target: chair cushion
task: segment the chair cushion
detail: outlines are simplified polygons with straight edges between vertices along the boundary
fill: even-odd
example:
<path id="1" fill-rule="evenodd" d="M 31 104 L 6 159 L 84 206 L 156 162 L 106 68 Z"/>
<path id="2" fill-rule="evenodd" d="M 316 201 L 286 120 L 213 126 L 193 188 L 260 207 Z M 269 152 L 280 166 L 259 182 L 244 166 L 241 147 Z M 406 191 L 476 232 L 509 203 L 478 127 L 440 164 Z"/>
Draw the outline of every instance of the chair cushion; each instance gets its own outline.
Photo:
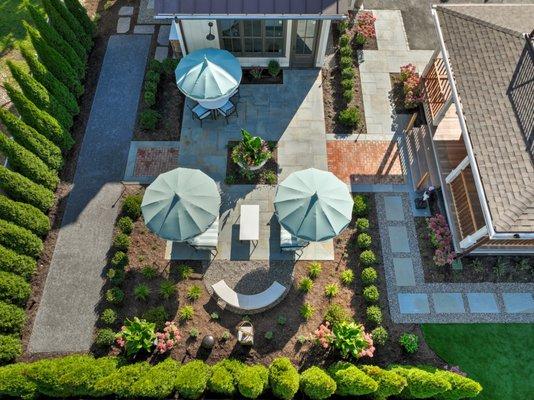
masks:
<path id="1" fill-rule="evenodd" d="M 218 243 L 219 227 L 219 217 L 217 217 L 210 227 L 206 231 L 199 235 L 188 240 L 187 239 L 187 243 L 197 248 L 211 248 L 215 249 Z"/>
<path id="2" fill-rule="evenodd" d="M 225 104 L 218 109 L 223 115 L 226 115 L 232 111 L 233 108 L 234 110 L 234 105 L 232 102 L 228 101 Z"/>
<path id="3" fill-rule="evenodd" d="M 211 110 L 207 109 L 199 104 L 198 104 L 194 107 L 193 107 L 192 111 L 196 116 L 200 118 L 208 116 L 210 114 Z"/>
<path id="4" fill-rule="evenodd" d="M 280 245 L 282 250 L 295 249 L 303 248 L 308 245 L 307 241 L 300 239 L 293 235 L 281 226 L 280 229 Z"/>

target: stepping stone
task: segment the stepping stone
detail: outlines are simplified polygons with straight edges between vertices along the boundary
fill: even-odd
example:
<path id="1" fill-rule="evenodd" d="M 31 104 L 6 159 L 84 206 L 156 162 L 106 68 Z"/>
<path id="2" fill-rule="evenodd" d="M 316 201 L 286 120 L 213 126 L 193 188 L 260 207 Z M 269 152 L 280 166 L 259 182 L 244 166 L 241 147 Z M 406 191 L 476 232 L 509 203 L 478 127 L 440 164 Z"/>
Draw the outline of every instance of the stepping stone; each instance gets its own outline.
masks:
<path id="1" fill-rule="evenodd" d="M 122 6 L 119 10 L 119 16 L 133 16 L 134 8 L 133 6 Z"/>
<path id="2" fill-rule="evenodd" d="M 136 25 L 134 28 L 134 34 L 153 34 L 155 30 L 155 26 L 153 25 Z"/>
<path id="3" fill-rule="evenodd" d="M 390 240 L 390 247 L 392 252 L 397 253 L 410 253 L 410 249 L 407 231 L 404 226 L 389 226 L 387 227 Z"/>
<path id="4" fill-rule="evenodd" d="M 393 263 L 396 281 L 397 286 L 415 286 L 415 279 L 414 275 L 413 264 L 411 258 L 393 258 Z"/>
<path id="5" fill-rule="evenodd" d="M 162 61 L 169 57 L 168 56 L 169 51 L 168 50 L 168 46 L 158 46 L 156 49 L 154 58 L 159 61 Z"/>
<path id="6" fill-rule="evenodd" d="M 385 196 L 384 199 L 385 205 L 386 219 L 389 221 L 405 221 L 404 212 L 402 201 L 402 198 L 397 196 Z"/>
<path id="7" fill-rule="evenodd" d="M 465 310 L 462 295 L 461 293 L 433 293 L 434 308 L 437 313 L 465 313 Z"/>
<path id="8" fill-rule="evenodd" d="M 118 19 L 117 26 L 117 33 L 122 34 L 127 33 L 130 29 L 131 17 L 121 17 Z"/>
<path id="9" fill-rule="evenodd" d="M 503 293 L 502 295 L 504 302 L 506 312 L 511 313 L 534 313 L 534 301 L 532 293 Z"/>
<path id="10" fill-rule="evenodd" d="M 427 294 L 421 293 L 398 293 L 398 300 L 401 313 L 406 314 L 417 314 L 430 313 L 428 298 Z"/>
<path id="11" fill-rule="evenodd" d="M 499 313 L 499 309 L 494 295 L 493 293 L 467 293 L 466 295 L 468 300 L 469 308 L 472 313 Z"/>
<path id="12" fill-rule="evenodd" d="M 169 42 L 169 37 L 171 25 L 161 25 L 159 31 L 157 39 L 157 44 L 163 46 L 168 46 Z"/>

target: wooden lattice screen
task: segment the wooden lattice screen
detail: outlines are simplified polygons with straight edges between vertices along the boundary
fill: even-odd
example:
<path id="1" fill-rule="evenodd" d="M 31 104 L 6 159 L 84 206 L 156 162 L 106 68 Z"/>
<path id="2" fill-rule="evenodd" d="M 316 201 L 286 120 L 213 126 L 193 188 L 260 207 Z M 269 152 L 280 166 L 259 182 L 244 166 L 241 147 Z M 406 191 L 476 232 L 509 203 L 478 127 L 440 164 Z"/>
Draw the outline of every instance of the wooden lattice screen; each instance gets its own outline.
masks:
<path id="1" fill-rule="evenodd" d="M 451 95 L 451 88 L 448 79 L 444 62 L 442 58 L 436 58 L 426 74 L 423 78 L 423 84 L 425 96 L 425 104 L 430 112 L 433 121 Z"/>

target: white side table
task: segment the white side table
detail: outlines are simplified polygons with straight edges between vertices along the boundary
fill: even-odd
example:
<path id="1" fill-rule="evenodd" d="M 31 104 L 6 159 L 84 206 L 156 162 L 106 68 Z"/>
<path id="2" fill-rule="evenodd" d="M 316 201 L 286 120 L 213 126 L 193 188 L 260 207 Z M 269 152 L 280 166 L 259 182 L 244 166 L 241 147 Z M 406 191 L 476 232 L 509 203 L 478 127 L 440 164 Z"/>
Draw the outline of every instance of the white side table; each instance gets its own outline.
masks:
<path id="1" fill-rule="evenodd" d="M 239 241 L 259 241 L 259 205 L 240 205 L 240 220 Z"/>

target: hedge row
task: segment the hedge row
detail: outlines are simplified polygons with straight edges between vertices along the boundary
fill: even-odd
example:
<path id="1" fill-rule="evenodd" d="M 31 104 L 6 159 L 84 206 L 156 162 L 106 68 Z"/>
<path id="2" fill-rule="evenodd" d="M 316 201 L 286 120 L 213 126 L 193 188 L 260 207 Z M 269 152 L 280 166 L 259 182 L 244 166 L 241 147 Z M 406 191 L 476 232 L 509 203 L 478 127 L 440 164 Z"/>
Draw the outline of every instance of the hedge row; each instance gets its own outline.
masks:
<path id="1" fill-rule="evenodd" d="M 61 17 L 63 21 L 67 24 L 68 28 L 73 32 L 79 41 L 84 47 L 88 53 L 92 47 L 92 36 L 86 33 L 83 27 L 65 6 L 61 0 L 42 0 L 43 6 L 44 4 L 46 11 L 50 10 L 51 5 L 55 10 Z"/>
<path id="2" fill-rule="evenodd" d="M 435 398 L 452 400 L 475 397 L 482 388 L 477 382 L 452 372 L 427 368 L 403 367 L 395 366 L 385 370 L 375 366 L 355 366 L 348 363 L 336 363 L 326 371 L 318 367 L 311 367 L 299 374 L 287 358 L 275 359 L 268 369 L 261 365 L 248 366 L 236 360 L 224 360 L 210 367 L 202 361 L 195 360 L 182 365 L 169 358 L 153 366 L 145 361 L 126 365 L 119 358 L 107 357 L 95 359 L 88 355 L 73 355 L 60 358 L 46 359 L 31 363 L 17 363 L 0 368 L 0 394 L 30 400 L 42 394 L 53 398 L 64 397 L 92 397 L 113 396 L 133 398 L 167 398 L 176 391 L 182 399 L 198 399 L 206 392 L 225 397 L 236 396 L 253 399 L 259 397 L 269 389 L 276 398 L 290 400 L 300 391 L 312 400 L 326 399 L 336 394 L 354 396 L 369 394 L 381 400 L 398 395 L 404 398 Z"/>
<path id="3" fill-rule="evenodd" d="M 43 249 L 43 244 L 40 238 L 27 229 L 5 220 L 0 219 L 0 244 L 5 247 L 15 251 L 20 254 L 26 255 L 35 258 L 39 257 Z"/>
<path id="4" fill-rule="evenodd" d="M 27 229 L 40 236 L 46 235 L 50 229 L 50 220 L 44 213 L 35 207 L 29 204 L 15 201 L 5 196 L 0 195 L 0 218 L 8 221 Z"/>
<path id="5" fill-rule="evenodd" d="M 96 28 L 95 25 L 88 16 L 86 11 L 84 7 L 80 3 L 78 0 L 64 0 L 64 4 L 71 13 L 78 21 L 85 31 L 90 37 L 94 36 Z"/>
<path id="6" fill-rule="evenodd" d="M 35 183 L 29 179 L 16 172 L 10 170 L 4 166 L 0 166 L 0 188 L 11 198 L 15 200 L 31 204 L 44 212 L 48 211 L 54 203 L 54 193 L 40 185 Z"/>
<path id="7" fill-rule="evenodd" d="M 7 303 L 0 301 L 0 334 L 7 334 L 20 333 L 20 332 L 26 321 L 25 311 L 21 308 L 15 305 Z"/>
<path id="8" fill-rule="evenodd" d="M 22 306 L 24 305 L 29 297 L 31 290 L 30 284 L 21 277 L 17 275 L 4 271 L 0 271 L 0 301 L 17 305 Z"/>
<path id="9" fill-rule="evenodd" d="M 12 250 L 0 245 L 0 271 L 10 272 L 20 276 L 25 279 L 29 279 L 35 271 L 37 266 L 37 261 L 33 258 L 28 256 L 22 255 Z"/>

